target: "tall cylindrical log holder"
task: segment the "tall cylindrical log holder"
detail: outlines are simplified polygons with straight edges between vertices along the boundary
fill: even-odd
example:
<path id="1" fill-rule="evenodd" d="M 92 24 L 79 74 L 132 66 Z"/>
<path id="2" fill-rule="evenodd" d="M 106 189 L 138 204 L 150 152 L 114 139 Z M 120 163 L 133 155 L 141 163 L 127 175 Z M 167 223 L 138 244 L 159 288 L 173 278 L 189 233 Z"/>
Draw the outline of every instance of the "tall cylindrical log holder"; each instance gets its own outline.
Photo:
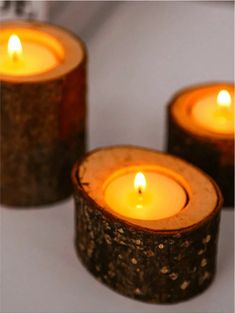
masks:
<path id="1" fill-rule="evenodd" d="M 191 116 L 191 110 L 196 101 L 205 95 L 218 92 L 223 89 L 229 90 L 232 96 L 234 93 L 234 85 L 219 83 L 217 84 L 205 85 L 193 87 L 179 92 L 171 101 L 168 107 L 168 124 L 167 147 L 167 151 L 171 154 L 178 156 L 192 163 L 207 172 L 217 183 L 221 189 L 224 197 L 224 206 L 233 208 L 234 204 L 234 134 L 226 134 L 211 132 L 197 125 Z"/>
<path id="2" fill-rule="evenodd" d="M 83 43 L 73 35 L 58 27 L 37 22 L 2 22 L 1 27 L 0 41 L 5 41 L 11 32 L 18 34 L 24 44 L 24 39 L 38 40 L 41 44 L 45 45 L 55 53 L 59 63 L 48 71 L 33 75 L 11 75 L 0 73 L 1 93 L 1 175 L 0 179 L 1 189 L 1 203 L 10 206 L 31 206 L 47 204 L 68 197 L 71 193 L 70 173 L 73 164 L 78 157 L 83 155 L 85 148 L 86 132 L 85 128 L 86 122 L 86 51 Z"/>
<path id="3" fill-rule="evenodd" d="M 75 164 L 72 174 L 75 202 L 75 244 L 78 255 L 85 266 L 96 278 L 118 292 L 132 298 L 155 303 L 169 303 L 178 302 L 192 297 L 206 289 L 214 278 L 216 267 L 216 257 L 220 211 L 222 204 L 222 196 L 216 184 L 199 170 L 191 165 L 173 156 L 142 148 L 129 146 L 121 146 L 96 150 L 85 156 L 81 162 Z M 138 220 L 124 217 L 112 211 L 105 202 L 103 189 L 104 183 L 113 172 L 119 171 L 123 168 L 136 166 L 139 168 L 147 166 L 158 166 L 160 172 L 164 171 L 176 178 L 184 187 L 188 194 L 188 201 L 186 205 L 178 214 L 171 217 L 158 220 Z"/>

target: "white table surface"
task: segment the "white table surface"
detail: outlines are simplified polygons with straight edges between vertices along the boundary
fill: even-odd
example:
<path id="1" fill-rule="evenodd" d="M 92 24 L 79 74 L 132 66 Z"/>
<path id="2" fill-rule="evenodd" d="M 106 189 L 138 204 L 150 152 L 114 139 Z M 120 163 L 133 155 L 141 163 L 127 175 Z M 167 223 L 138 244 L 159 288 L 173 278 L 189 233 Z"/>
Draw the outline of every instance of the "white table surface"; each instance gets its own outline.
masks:
<path id="1" fill-rule="evenodd" d="M 89 51 L 89 117 L 88 121 L 89 139 L 89 148 L 105 145 L 125 143 L 137 144 L 164 150 L 166 103 L 175 91 L 187 85 L 206 81 L 225 80 L 233 80 L 234 75 L 233 70 L 233 9 L 231 5 L 223 3 L 163 2 L 126 2 L 119 4 L 104 18 L 95 31 L 84 31 L 83 35 L 87 40 Z M 74 235 L 73 202 L 72 199 L 41 209 L 20 210 L 1 207 L 1 265 L 1 312 L 233 312 L 234 277 L 233 250 L 234 246 L 233 210 L 223 210 L 219 243 L 218 270 L 214 283 L 202 294 L 188 301 L 173 305 L 150 305 L 123 297 L 96 281 L 85 269 L 77 258 L 73 244 Z"/>

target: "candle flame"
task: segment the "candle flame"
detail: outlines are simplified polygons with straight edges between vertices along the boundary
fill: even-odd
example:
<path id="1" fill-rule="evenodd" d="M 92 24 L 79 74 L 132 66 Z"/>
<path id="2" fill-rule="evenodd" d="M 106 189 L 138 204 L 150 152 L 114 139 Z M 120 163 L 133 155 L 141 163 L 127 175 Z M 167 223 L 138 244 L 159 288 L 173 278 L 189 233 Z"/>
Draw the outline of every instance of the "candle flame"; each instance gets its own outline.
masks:
<path id="1" fill-rule="evenodd" d="M 142 172 L 138 172 L 135 177 L 134 182 L 134 187 L 138 194 L 140 195 L 145 191 L 147 183 L 146 184 L 146 179 L 143 173 Z"/>
<path id="2" fill-rule="evenodd" d="M 218 93 L 217 98 L 217 103 L 220 108 L 225 108 L 230 109 L 231 105 L 231 97 L 228 91 L 226 90 L 222 90 Z"/>
<path id="3" fill-rule="evenodd" d="M 22 53 L 23 50 L 22 45 L 20 39 L 17 35 L 13 34 L 14 35 L 11 35 L 8 41 L 8 53 L 11 58 L 13 61 L 17 61 L 20 57 Z"/>

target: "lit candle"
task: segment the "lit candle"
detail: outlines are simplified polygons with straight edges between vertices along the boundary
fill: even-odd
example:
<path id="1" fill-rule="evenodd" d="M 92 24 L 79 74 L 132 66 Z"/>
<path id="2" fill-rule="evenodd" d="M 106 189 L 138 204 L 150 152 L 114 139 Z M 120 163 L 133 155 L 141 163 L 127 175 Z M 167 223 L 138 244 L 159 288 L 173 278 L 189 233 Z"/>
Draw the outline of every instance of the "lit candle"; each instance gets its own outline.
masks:
<path id="1" fill-rule="evenodd" d="M 207 95 L 201 99 L 196 102 L 192 108 L 192 115 L 198 125 L 204 128 L 215 132 L 227 134 L 234 134 L 234 107 L 233 102 L 234 104 L 233 96 L 228 91 L 223 89 L 218 92 L 218 94 L 215 93 Z"/>
<path id="2" fill-rule="evenodd" d="M 222 196 L 217 186 L 211 179 L 198 169 L 180 159 L 173 156 L 145 148 L 130 146 L 114 146 L 98 149 L 88 153 L 84 158 L 75 164 L 72 173 L 75 201 L 75 247 L 82 262 L 96 278 L 122 294 L 139 300 L 160 303 L 172 303 L 187 299 L 201 292 L 211 283 L 215 273 L 220 208 L 222 207 Z"/>
<path id="3" fill-rule="evenodd" d="M 105 199 L 109 207 L 114 211 L 123 216 L 138 219 L 155 220 L 164 218 L 175 215 L 177 213 L 185 206 L 187 200 L 187 196 L 183 187 L 175 180 L 171 177 L 153 170 L 150 170 L 143 171 L 144 165 L 142 168 L 142 172 L 136 172 L 127 168 L 122 170 L 123 175 L 113 176 L 107 182 L 104 189 Z"/>
<path id="4" fill-rule="evenodd" d="M 1 175 L 0 185 L 1 195 L 1 203 L 10 206 L 30 206 L 47 204 L 67 197 L 71 194 L 70 173 L 73 162 L 78 155 L 82 155 L 85 149 L 86 81 L 86 49 L 80 39 L 59 27 L 40 22 L 30 21 L 5 21 L 0 24 L 0 74 L 1 96 L 1 149 L 0 153 Z"/>
<path id="5" fill-rule="evenodd" d="M 36 30 L 23 29 L 19 28 L 20 29 L 9 29 L 1 31 L 0 38 L 0 74 L 19 76 L 36 75 L 51 70 L 63 61 L 63 49 L 60 43 L 54 38 L 47 33 Z"/>
<path id="6" fill-rule="evenodd" d="M 168 114 L 168 152 L 178 156 L 194 164 L 206 172 L 213 177 L 222 190 L 225 200 L 224 205 L 228 207 L 233 207 L 234 201 L 234 85 L 229 83 L 216 83 L 212 84 L 204 85 L 188 88 L 178 93 L 172 100 L 169 105 Z"/>

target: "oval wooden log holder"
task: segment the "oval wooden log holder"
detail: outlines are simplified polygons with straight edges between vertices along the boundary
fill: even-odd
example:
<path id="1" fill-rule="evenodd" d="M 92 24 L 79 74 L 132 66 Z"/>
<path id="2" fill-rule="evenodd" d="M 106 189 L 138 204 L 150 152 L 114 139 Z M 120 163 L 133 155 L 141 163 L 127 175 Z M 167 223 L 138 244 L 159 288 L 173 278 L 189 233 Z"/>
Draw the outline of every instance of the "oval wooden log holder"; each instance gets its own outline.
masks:
<path id="1" fill-rule="evenodd" d="M 85 156 L 81 162 L 75 164 L 72 174 L 75 202 L 75 246 L 79 257 L 84 265 L 97 279 L 116 291 L 131 298 L 153 303 L 172 303 L 182 301 L 192 297 L 206 289 L 215 277 L 219 221 L 222 202 L 222 196 L 216 184 L 199 170 L 179 159 L 169 155 L 137 147 L 121 146 L 96 150 Z M 103 183 L 112 172 L 128 166 L 147 164 L 158 165 L 181 175 L 189 195 L 189 200 L 185 208 L 178 214 L 172 217 L 154 221 L 135 220 L 115 214 L 105 203 L 102 189 Z"/>
<path id="2" fill-rule="evenodd" d="M 76 159 L 84 154 L 86 137 L 85 133 L 86 99 L 86 51 L 82 42 L 71 34 L 58 27 L 37 22 L 3 22 L 1 26 L 1 32 L 14 32 L 19 33 L 23 40 L 27 32 L 39 31 L 52 37 L 62 52 L 63 56 L 56 67 L 46 72 L 30 76 L 12 76 L 0 74 L 1 92 L 1 175 L 0 181 L 1 187 L 1 203 L 12 206 L 32 206 L 46 204 L 60 200 L 69 196 L 72 191 L 70 176 L 72 166 Z"/>
<path id="3" fill-rule="evenodd" d="M 167 147 L 167 151 L 171 154 L 178 156 L 194 164 L 209 174 L 217 183 L 221 189 L 224 199 L 224 206 L 233 208 L 234 204 L 234 135 L 226 135 L 213 133 L 199 127 L 190 117 L 190 112 L 193 105 L 198 98 L 202 97 L 201 95 L 213 92 L 218 92 L 223 89 L 227 89 L 233 94 L 234 92 L 234 88 L 232 84 L 218 84 L 198 86 L 181 91 L 173 98 L 168 107 L 168 126 Z"/>

